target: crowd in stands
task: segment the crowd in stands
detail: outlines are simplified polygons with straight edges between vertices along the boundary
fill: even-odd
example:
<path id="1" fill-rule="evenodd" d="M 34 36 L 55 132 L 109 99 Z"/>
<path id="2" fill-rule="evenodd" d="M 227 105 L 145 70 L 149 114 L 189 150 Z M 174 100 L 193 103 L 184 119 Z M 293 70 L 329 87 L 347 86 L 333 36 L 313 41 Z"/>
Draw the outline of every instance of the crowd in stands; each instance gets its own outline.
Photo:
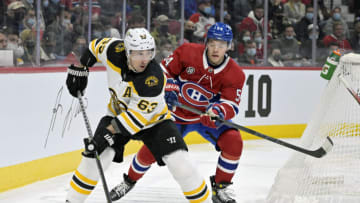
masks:
<path id="1" fill-rule="evenodd" d="M 313 6 L 313 0 L 269 0 L 268 20 L 266 26 L 264 22 L 264 9 L 263 0 L 224 0 L 224 11 L 220 11 L 220 1 L 210 0 L 185 0 L 183 40 L 181 38 L 181 0 L 157 0 L 151 1 L 151 21 L 150 30 L 158 46 L 156 59 L 160 60 L 168 55 L 178 46 L 182 43 L 204 43 L 205 33 L 210 26 L 221 19 L 232 27 L 235 36 L 228 54 L 240 64 L 250 66 L 254 65 L 289 66 L 308 66 L 321 65 L 333 49 L 340 49 L 344 52 L 353 52 L 360 53 L 360 3 L 356 0 L 347 0 L 350 9 L 344 13 L 342 5 L 333 5 L 334 0 L 318 0 L 317 12 Z M 13 50 L 14 66 L 36 66 L 36 57 L 40 57 L 41 65 L 73 63 L 89 42 L 88 38 L 90 34 L 91 39 L 105 37 L 121 37 L 127 28 L 146 27 L 147 0 L 127 0 L 125 20 L 123 13 L 123 0 L 92 0 L 91 27 L 91 33 L 89 33 L 89 7 L 87 0 L 41 0 L 40 11 L 37 11 L 36 0 L 1 0 L 0 5 L 0 50 Z M 312 50 L 313 38 L 316 42 L 316 64 L 312 64 Z M 264 60 L 264 38 L 267 38 L 267 53 L 268 59 Z M 349 20 L 345 16 L 350 12 L 355 16 L 353 20 Z M 37 43 L 37 28 L 40 28 L 40 43 Z M 317 25 L 312 25 L 315 12 L 317 17 Z M 123 22 L 126 26 L 123 31 Z"/>

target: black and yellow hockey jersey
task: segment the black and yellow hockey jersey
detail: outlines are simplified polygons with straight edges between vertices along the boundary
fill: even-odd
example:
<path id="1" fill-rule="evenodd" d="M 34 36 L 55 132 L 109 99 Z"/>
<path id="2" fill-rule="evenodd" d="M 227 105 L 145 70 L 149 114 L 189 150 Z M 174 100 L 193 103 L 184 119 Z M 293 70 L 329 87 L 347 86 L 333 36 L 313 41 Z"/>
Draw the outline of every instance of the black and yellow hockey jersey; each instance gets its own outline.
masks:
<path id="1" fill-rule="evenodd" d="M 127 62 L 127 58 L 123 41 L 116 38 L 103 38 L 93 40 L 89 45 L 89 50 L 94 57 L 106 67 L 107 73 L 108 85 L 111 96 L 108 106 L 109 114 L 113 116 L 116 116 L 120 124 L 118 127 L 121 132 L 125 135 L 133 135 L 142 130 L 150 127 L 166 119 L 171 119 L 171 115 L 164 99 L 164 90 L 166 79 L 159 64 L 153 59 L 142 73 L 135 73 L 128 68 Z"/>

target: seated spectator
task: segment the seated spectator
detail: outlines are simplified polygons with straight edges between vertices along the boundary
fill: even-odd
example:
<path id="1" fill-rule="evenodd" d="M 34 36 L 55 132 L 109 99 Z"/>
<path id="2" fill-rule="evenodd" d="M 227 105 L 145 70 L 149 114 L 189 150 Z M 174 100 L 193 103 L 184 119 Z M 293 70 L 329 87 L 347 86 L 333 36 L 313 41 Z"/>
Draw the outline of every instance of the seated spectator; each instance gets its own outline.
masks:
<path id="1" fill-rule="evenodd" d="M 15 65 L 21 65 L 24 63 L 22 57 L 24 54 L 24 49 L 22 45 L 18 35 L 15 31 L 9 29 L 7 37 L 8 39 L 7 49 L 12 50 L 13 50 L 14 62 Z"/>
<path id="2" fill-rule="evenodd" d="M 268 58 L 268 62 L 271 66 L 276 67 L 284 67 L 284 63 L 282 61 L 281 50 L 278 48 L 273 48 L 271 52 L 271 54 Z"/>
<path id="3" fill-rule="evenodd" d="M 177 44 L 177 41 L 176 36 L 169 33 L 168 30 L 169 30 L 168 25 L 169 20 L 167 16 L 165 15 L 159 15 L 155 20 L 155 26 L 151 34 L 154 38 L 156 43 L 159 47 L 160 43 L 160 41 L 164 39 L 168 39 L 172 44 L 174 46 L 178 45 Z"/>
<path id="4" fill-rule="evenodd" d="M 251 32 L 248 30 L 245 29 L 239 34 L 237 46 L 238 55 L 243 55 L 245 51 L 245 45 L 246 41 L 252 40 Z"/>
<path id="5" fill-rule="evenodd" d="M 269 11 L 270 17 L 269 17 L 271 28 L 271 32 L 273 39 L 275 39 L 279 38 L 280 34 L 283 32 L 285 25 L 284 21 L 286 21 L 286 18 L 284 18 L 284 6 L 282 1 L 280 0 L 273 0 L 275 1 L 270 1 L 271 5 L 270 4 Z"/>
<path id="6" fill-rule="evenodd" d="M 272 46 L 279 47 L 279 50 L 280 48 L 282 55 L 283 53 L 282 58 L 284 62 L 290 62 L 290 63 L 300 58 L 299 51 L 300 47 L 300 43 L 295 37 L 294 27 L 290 24 L 291 25 L 286 25 L 285 30 L 283 34 L 283 36 L 278 39 L 274 40 Z"/>
<path id="7" fill-rule="evenodd" d="M 325 25 L 323 26 L 322 31 L 323 31 L 325 35 L 329 35 L 333 33 L 333 25 L 336 23 L 341 23 L 343 28 L 345 37 L 348 38 L 350 37 L 349 30 L 348 26 L 345 20 L 342 16 L 341 9 L 340 7 L 336 7 L 332 10 L 331 15 L 332 17 L 325 21 Z"/>
<path id="8" fill-rule="evenodd" d="M 6 23 L 6 27 L 11 29 L 14 30 L 19 33 L 25 29 L 23 22 L 24 17 L 27 10 L 26 9 L 24 4 L 20 1 L 13 1 L 8 5 L 7 10 Z"/>
<path id="9" fill-rule="evenodd" d="M 36 41 L 36 33 L 35 29 L 25 29 L 24 31 L 20 33 L 20 38 L 22 41 L 24 45 L 24 54 L 23 58 L 24 60 L 24 64 L 29 64 L 33 66 L 37 65 L 36 64 L 36 53 L 35 49 Z M 45 52 L 42 48 L 41 46 L 40 49 L 40 61 L 47 61 L 51 59 Z"/>
<path id="10" fill-rule="evenodd" d="M 313 33 L 313 24 L 310 24 L 307 29 L 307 34 L 305 34 L 309 37 L 301 43 L 300 48 L 300 53 L 301 57 L 303 60 L 303 64 L 310 65 L 311 65 L 312 53 L 312 41 L 314 37 L 316 41 L 316 47 L 317 49 L 315 58 L 318 59 L 321 53 L 320 49 L 321 50 L 324 47 L 320 38 L 319 40 L 319 29 L 317 25 L 316 27 L 316 31 L 317 32 Z M 317 59 L 318 62 L 322 63 L 322 61 L 318 61 Z"/>
<path id="11" fill-rule="evenodd" d="M 332 42 L 327 46 L 329 47 L 320 48 L 318 49 L 320 54 L 319 59 L 318 57 L 319 61 L 318 59 L 320 65 L 322 66 L 325 62 L 328 56 L 330 56 L 334 50 L 339 50 L 339 48 L 340 48 L 338 44 L 334 42 Z"/>
<path id="12" fill-rule="evenodd" d="M 308 26 L 313 23 L 314 11 L 314 9 L 312 5 L 308 5 L 307 7 L 306 5 L 306 13 L 304 17 L 295 25 L 296 38 L 301 42 L 302 42 L 308 39 L 309 38 L 308 33 Z M 325 36 L 324 35 L 322 31 L 318 29 L 319 34 L 319 38 L 321 39 Z M 318 24 L 317 28 L 321 27 L 320 26 L 320 20 L 318 16 Z"/>
<path id="13" fill-rule="evenodd" d="M 299 0 L 289 0 L 288 2 L 284 4 L 284 10 L 285 16 L 290 22 L 293 25 L 297 23 L 301 20 L 301 18 L 305 16 L 305 5 Z"/>
<path id="14" fill-rule="evenodd" d="M 0 32 L 0 50 L 7 50 L 8 41 L 7 37 L 5 33 Z"/>
<path id="15" fill-rule="evenodd" d="M 250 40 L 245 42 L 245 53 L 239 56 L 238 61 L 240 65 L 255 65 L 260 63 L 256 57 L 256 43 L 252 40 Z"/>
<path id="16" fill-rule="evenodd" d="M 350 39 L 349 40 L 350 43 L 354 52 L 356 53 L 360 53 L 360 21 L 356 21 L 358 22 L 355 22 L 354 28 L 354 32 L 352 34 Z"/>
<path id="17" fill-rule="evenodd" d="M 187 20 L 184 25 L 184 43 L 194 42 L 195 41 L 194 38 L 195 25 L 191 20 Z"/>
<path id="18" fill-rule="evenodd" d="M 62 62 L 66 64 L 78 64 L 79 62 L 79 58 L 82 54 L 83 52 L 87 47 L 87 42 L 84 36 L 79 36 L 76 40 L 71 52 L 68 54 L 66 58 Z"/>
<path id="19" fill-rule="evenodd" d="M 326 35 L 323 39 L 324 46 L 328 47 L 330 43 L 334 42 L 338 44 L 340 48 L 340 49 L 351 50 L 352 48 L 349 42 L 346 38 L 344 28 L 342 23 L 340 22 L 335 22 L 333 25 L 333 30 L 332 34 Z"/>
<path id="20" fill-rule="evenodd" d="M 263 54 L 264 50 L 263 39 L 262 33 L 259 31 L 257 31 L 253 33 L 253 40 L 255 41 L 256 45 L 256 56 L 258 60 L 263 60 Z"/>
<path id="21" fill-rule="evenodd" d="M 155 57 L 156 61 L 160 63 L 162 60 L 172 54 L 173 50 L 174 50 L 174 46 L 172 44 L 170 40 L 166 39 L 162 39 L 162 42 L 161 40 L 160 45 L 156 52 L 158 52 Z"/>
<path id="22" fill-rule="evenodd" d="M 146 26 L 146 21 L 144 16 L 140 15 L 131 15 L 128 20 L 127 29 L 125 30 L 129 29 L 138 28 L 145 28 Z"/>
<path id="23" fill-rule="evenodd" d="M 238 26 L 237 28 L 239 33 L 241 33 L 243 29 L 244 30 L 248 30 L 252 33 L 256 31 L 260 31 L 263 35 L 264 28 L 264 24 L 263 20 L 264 14 L 264 10 L 263 5 L 257 5 L 249 14 Z M 267 25 L 268 29 L 268 39 L 271 39 L 271 30 L 269 24 Z"/>
<path id="24" fill-rule="evenodd" d="M 198 3 L 198 13 L 193 14 L 189 19 L 190 20 L 194 22 L 195 24 L 196 29 L 195 30 L 194 35 L 199 38 L 204 38 L 206 33 L 208 29 L 211 25 L 215 24 L 215 19 L 213 16 L 212 10 L 213 6 L 211 3 L 211 0 L 199 0 Z"/>
<path id="25" fill-rule="evenodd" d="M 248 16 L 254 5 L 253 2 L 255 2 L 255 5 L 260 4 L 263 2 L 260 0 L 253 1 L 245 0 L 234 0 L 229 2 L 231 2 L 231 4 L 229 5 L 232 10 L 231 13 L 232 16 L 234 21 L 239 23 Z"/>

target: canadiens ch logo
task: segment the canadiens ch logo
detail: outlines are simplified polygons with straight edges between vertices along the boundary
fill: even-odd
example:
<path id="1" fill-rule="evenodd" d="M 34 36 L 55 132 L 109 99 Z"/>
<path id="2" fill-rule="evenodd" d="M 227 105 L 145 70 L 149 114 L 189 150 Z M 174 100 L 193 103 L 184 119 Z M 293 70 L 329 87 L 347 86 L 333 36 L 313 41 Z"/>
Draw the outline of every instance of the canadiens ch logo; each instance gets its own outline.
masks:
<path id="1" fill-rule="evenodd" d="M 188 74 L 193 74 L 195 72 L 195 68 L 193 67 L 188 67 L 187 66 L 186 71 Z"/>
<path id="2" fill-rule="evenodd" d="M 188 83 L 184 83 L 181 87 L 181 93 L 185 101 L 195 106 L 204 107 L 208 106 L 209 104 L 209 100 L 211 100 L 214 96 L 214 94 L 199 85 L 195 83 L 187 82 Z"/>
<path id="3" fill-rule="evenodd" d="M 154 76 L 150 76 L 146 78 L 145 83 L 146 85 L 150 87 L 158 85 L 158 78 L 157 78 Z"/>

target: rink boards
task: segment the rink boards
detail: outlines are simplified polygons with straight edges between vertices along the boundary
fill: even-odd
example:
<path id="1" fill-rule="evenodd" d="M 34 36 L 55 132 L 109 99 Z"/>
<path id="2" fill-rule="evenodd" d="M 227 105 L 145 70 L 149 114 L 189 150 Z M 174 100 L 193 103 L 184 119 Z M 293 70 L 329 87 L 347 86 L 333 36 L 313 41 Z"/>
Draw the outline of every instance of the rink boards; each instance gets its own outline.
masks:
<path id="1" fill-rule="evenodd" d="M 83 146 L 82 139 L 87 136 L 87 133 L 82 116 L 79 111 L 77 100 L 72 98 L 67 91 L 65 84 L 66 74 L 66 67 L 54 67 L 41 69 L 25 68 L 0 68 L 0 91 L 2 95 L 0 101 L 0 120 L 3 139 L 0 143 L 0 192 L 59 175 L 74 170 L 79 162 L 81 150 Z M 322 90 L 327 82 L 320 77 L 320 68 L 284 68 L 278 69 L 262 67 L 245 69 L 247 78 L 244 85 L 239 113 L 234 122 L 251 128 L 271 136 L 280 138 L 291 137 L 300 137 L 311 114 L 319 100 Z M 106 112 L 106 107 L 109 100 L 109 94 L 107 88 L 106 75 L 102 67 L 97 67 L 91 70 L 85 100 L 88 114 L 93 131 L 94 131 L 98 121 Z M 193 144 L 206 142 L 198 135 L 194 133 L 186 137 L 187 144 Z M 126 148 L 126 154 L 134 154 L 142 144 L 138 142 L 130 142 Z M 253 139 L 256 137 L 242 133 L 243 139 Z"/>

